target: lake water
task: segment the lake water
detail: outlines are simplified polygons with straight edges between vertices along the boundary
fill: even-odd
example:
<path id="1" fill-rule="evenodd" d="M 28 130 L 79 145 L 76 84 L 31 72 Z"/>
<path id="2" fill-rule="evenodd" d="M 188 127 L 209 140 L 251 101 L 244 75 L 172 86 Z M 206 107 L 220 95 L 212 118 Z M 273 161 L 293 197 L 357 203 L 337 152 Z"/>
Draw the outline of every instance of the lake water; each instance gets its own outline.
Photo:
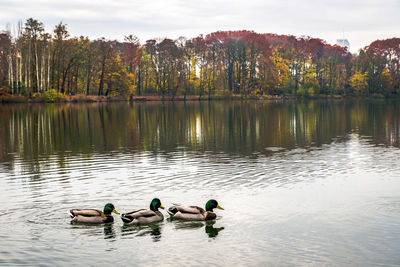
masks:
<path id="1" fill-rule="evenodd" d="M 212 264 L 219 266 L 313 265 L 344 266 L 400 266 L 400 102 L 379 100 L 373 101 L 246 102 L 134 103 L 90 104 L 0 105 L 0 265 L 118 265 L 147 266 L 151 265 L 174 266 L 178 264 L 198 266 Z M 203 206 L 208 199 L 215 198 L 225 210 L 216 210 L 218 220 L 209 222 L 193 222 L 171 221 L 166 214 L 164 222 L 143 226 L 125 226 L 116 214 L 114 224 L 100 225 L 71 224 L 67 211 L 71 208 L 102 208 L 106 202 L 112 202 L 121 213 L 147 207 L 153 197 L 158 197 L 167 208 L 174 203 Z"/>

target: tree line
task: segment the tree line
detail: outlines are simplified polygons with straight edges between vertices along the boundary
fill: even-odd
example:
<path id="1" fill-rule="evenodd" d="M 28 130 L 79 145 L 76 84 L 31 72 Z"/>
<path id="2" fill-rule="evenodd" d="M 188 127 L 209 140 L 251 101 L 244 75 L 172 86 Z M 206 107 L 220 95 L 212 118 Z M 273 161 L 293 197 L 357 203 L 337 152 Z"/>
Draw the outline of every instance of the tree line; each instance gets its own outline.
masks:
<path id="1" fill-rule="evenodd" d="M 220 31 L 190 39 L 182 37 L 174 40 L 168 38 L 147 40 L 143 45 L 135 35 L 125 36 L 123 42 L 102 38 L 91 41 L 87 36 L 71 37 L 66 24 L 60 23 L 56 25 L 51 33 L 45 32 L 43 23 L 31 18 L 24 23 L 18 23 L 12 35 L 10 31 L 0 32 L 0 87 L 6 88 L 8 94 L 23 95 L 30 97 L 52 91 L 62 94 L 71 95 L 79 94 L 109 96 L 139 96 L 144 95 L 177 96 L 197 95 L 206 97 L 232 95 L 293 95 L 306 96 L 329 95 L 363 95 L 398 96 L 400 92 L 400 38 L 395 38 L 375 41 L 359 51 L 358 55 L 353 55 L 344 47 L 329 44 L 319 38 L 297 37 L 289 35 L 261 34 L 250 31 Z"/>

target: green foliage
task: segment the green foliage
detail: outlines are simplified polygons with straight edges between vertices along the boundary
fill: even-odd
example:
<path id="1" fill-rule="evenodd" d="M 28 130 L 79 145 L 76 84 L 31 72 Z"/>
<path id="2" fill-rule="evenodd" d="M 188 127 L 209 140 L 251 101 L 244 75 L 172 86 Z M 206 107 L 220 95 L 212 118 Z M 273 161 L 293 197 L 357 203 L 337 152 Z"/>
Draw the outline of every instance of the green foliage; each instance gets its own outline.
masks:
<path id="1" fill-rule="evenodd" d="M 306 82 L 298 89 L 297 94 L 297 95 L 305 97 L 314 97 L 320 94 L 320 86 L 316 80 L 314 79 L 310 79 L 310 80 Z"/>
<path id="2" fill-rule="evenodd" d="M 60 102 L 65 101 L 65 95 L 61 93 L 54 89 L 53 89 L 46 91 L 44 94 L 44 98 L 46 102 Z"/>

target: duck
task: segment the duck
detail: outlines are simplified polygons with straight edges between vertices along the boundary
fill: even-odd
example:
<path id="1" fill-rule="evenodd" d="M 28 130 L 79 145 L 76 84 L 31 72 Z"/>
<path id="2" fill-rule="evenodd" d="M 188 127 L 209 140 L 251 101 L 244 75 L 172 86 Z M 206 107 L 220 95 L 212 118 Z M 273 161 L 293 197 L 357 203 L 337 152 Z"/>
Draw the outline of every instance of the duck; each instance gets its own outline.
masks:
<path id="1" fill-rule="evenodd" d="M 113 204 L 109 203 L 107 203 L 104 207 L 103 211 L 94 209 L 82 209 L 84 210 L 76 209 L 70 209 L 69 214 L 72 218 L 71 222 L 88 223 L 110 223 L 114 221 L 114 219 L 111 213 L 120 214 L 115 208 Z"/>
<path id="2" fill-rule="evenodd" d="M 155 198 L 151 201 L 150 205 L 150 209 L 141 209 L 127 213 L 122 214 L 121 217 L 122 221 L 127 224 L 143 224 L 156 222 L 163 221 L 164 217 L 162 213 L 158 210 L 159 208 L 163 209 L 165 208 L 161 203 L 160 199 L 156 198 Z"/>
<path id="3" fill-rule="evenodd" d="M 224 210 L 225 209 L 221 207 L 216 200 L 212 199 L 207 202 L 205 206 L 205 211 L 203 208 L 196 206 L 181 206 L 177 205 L 170 207 L 167 211 L 168 214 L 173 218 L 177 218 L 185 220 L 196 220 L 203 221 L 216 219 L 216 215 L 213 211 L 213 209 L 217 208 L 218 209 Z"/>

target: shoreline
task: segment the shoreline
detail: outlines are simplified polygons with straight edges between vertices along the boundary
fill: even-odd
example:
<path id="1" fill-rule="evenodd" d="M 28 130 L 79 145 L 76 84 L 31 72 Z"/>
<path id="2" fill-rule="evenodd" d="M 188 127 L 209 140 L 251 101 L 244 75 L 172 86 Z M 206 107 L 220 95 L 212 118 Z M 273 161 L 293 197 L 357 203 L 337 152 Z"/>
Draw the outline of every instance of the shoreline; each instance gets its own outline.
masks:
<path id="1" fill-rule="evenodd" d="M 50 100 L 43 97 L 38 98 L 38 97 L 29 98 L 22 95 L 2 95 L 0 98 L 0 103 L 83 103 L 106 102 L 166 102 L 199 101 L 245 101 L 249 100 L 264 101 L 274 101 L 297 100 L 319 100 L 323 99 L 332 100 L 355 99 L 399 99 L 399 96 L 391 97 L 384 97 L 383 95 L 359 96 L 328 95 L 323 95 L 303 97 L 299 96 L 277 96 L 265 95 L 261 96 L 247 95 L 228 95 L 224 96 L 192 95 L 185 96 L 181 95 L 177 96 L 156 96 L 152 95 L 142 96 L 132 96 L 128 97 L 118 96 L 100 96 L 88 95 L 90 96 L 83 95 L 65 96 Z"/>

